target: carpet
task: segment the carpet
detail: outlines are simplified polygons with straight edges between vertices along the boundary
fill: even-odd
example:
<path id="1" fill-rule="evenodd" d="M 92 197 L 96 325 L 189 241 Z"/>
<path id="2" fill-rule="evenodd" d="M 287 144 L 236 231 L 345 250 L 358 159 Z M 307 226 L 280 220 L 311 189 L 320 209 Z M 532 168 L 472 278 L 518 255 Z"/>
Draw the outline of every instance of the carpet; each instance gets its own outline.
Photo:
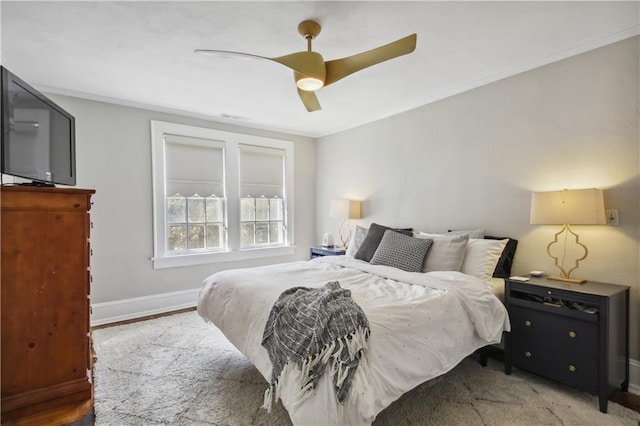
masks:
<path id="1" fill-rule="evenodd" d="M 267 382 L 252 365 L 223 335 L 215 326 L 206 323 L 193 311 L 124 325 L 93 330 L 93 342 L 97 359 L 94 368 L 96 426 L 157 425 L 215 425 L 220 426 L 253 425 L 292 425 L 286 411 L 279 402 L 270 414 L 260 408 Z M 596 397 L 516 369 L 510 377 L 503 374 L 503 364 L 490 358 L 488 367 L 482 368 L 475 358 L 467 358 L 450 372 L 410 391 L 378 415 L 373 426 L 433 425 L 639 425 L 640 414 L 609 401 L 609 414 L 599 413 Z"/>

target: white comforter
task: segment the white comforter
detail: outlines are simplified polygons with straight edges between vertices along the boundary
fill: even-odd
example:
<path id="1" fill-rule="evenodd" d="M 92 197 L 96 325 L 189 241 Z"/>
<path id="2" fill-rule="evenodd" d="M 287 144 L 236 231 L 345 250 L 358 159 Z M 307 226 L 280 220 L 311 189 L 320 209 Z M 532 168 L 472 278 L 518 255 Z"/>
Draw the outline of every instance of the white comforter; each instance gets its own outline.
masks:
<path id="1" fill-rule="evenodd" d="M 268 382 L 271 377 L 271 365 L 267 351 L 260 344 L 271 307 L 284 289 L 296 286 L 319 287 L 335 279 L 342 287 L 351 290 L 353 299 L 364 311 L 370 324 L 370 341 L 357 372 L 347 401 L 339 407 L 332 390 L 330 374 L 324 374 L 313 394 L 304 399 L 299 393 L 298 369 L 288 369 L 283 372 L 280 398 L 295 425 L 370 425 L 378 413 L 403 394 L 419 384 L 445 373 L 478 348 L 501 341 L 502 332 L 509 329 L 509 320 L 503 304 L 494 296 L 485 283 L 473 277 L 457 272 L 410 273 L 386 266 L 378 266 L 342 256 L 331 256 L 307 261 L 219 272 L 206 279 L 199 294 L 198 314 L 206 320 L 213 322 L 226 336 L 257 368 Z"/>

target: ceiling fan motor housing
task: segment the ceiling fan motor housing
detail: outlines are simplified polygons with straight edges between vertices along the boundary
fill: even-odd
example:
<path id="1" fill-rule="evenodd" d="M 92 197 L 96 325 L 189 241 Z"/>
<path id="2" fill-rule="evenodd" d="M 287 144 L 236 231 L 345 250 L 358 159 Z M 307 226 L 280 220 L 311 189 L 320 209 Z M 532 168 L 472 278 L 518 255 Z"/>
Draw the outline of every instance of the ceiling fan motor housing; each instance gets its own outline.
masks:
<path id="1" fill-rule="evenodd" d="M 305 20 L 298 25 L 298 30 L 299 34 L 308 39 L 309 38 L 313 39 L 318 36 L 321 30 L 321 26 L 316 21 L 310 20 Z"/>

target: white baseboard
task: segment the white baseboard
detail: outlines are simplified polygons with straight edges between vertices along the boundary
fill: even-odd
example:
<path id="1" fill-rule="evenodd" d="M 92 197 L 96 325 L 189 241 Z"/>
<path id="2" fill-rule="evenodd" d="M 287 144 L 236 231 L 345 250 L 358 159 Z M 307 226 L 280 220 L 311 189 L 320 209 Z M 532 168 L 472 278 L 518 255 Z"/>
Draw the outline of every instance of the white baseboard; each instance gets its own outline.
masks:
<path id="1" fill-rule="evenodd" d="M 99 303 L 92 304 L 91 326 L 97 326 L 159 314 L 195 307 L 197 303 L 199 288 L 195 289 L 127 299 L 109 302 Z"/>
<path id="2" fill-rule="evenodd" d="M 630 374 L 629 392 L 633 393 L 640 396 L 640 360 L 630 359 L 629 367 L 630 367 Z"/>

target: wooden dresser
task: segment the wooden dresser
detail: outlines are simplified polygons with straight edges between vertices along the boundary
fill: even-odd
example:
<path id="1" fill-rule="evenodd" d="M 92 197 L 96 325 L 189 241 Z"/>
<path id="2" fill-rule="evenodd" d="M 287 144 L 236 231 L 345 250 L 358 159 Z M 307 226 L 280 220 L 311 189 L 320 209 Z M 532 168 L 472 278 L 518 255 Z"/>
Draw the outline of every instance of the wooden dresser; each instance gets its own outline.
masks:
<path id="1" fill-rule="evenodd" d="M 3 424 L 39 412 L 74 403 L 85 402 L 92 399 L 92 358 L 90 336 L 90 248 L 89 241 L 91 225 L 89 212 L 93 190 L 20 186 L 2 186 L 0 190 L 1 221 L 1 407 Z"/>

